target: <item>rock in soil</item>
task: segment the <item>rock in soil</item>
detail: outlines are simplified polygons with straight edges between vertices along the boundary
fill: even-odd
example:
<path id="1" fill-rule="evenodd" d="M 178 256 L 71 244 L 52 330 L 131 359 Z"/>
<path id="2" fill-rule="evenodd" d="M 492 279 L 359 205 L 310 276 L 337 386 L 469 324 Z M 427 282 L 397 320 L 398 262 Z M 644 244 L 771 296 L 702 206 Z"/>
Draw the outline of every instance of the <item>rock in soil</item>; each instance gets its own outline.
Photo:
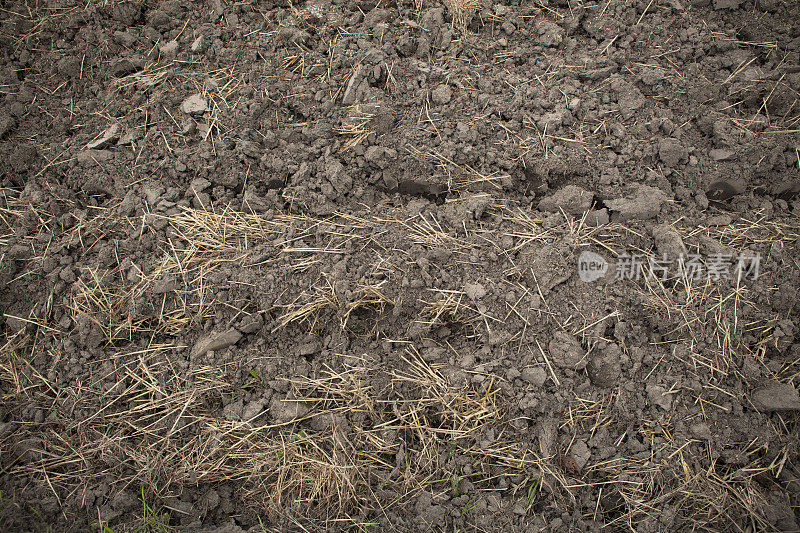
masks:
<path id="1" fill-rule="evenodd" d="M 223 332 L 213 333 L 204 336 L 195 343 L 191 353 L 192 357 L 199 357 L 205 354 L 209 351 L 216 351 L 224 349 L 237 343 L 242 338 L 242 334 L 234 328 Z"/>
<path id="2" fill-rule="evenodd" d="M 120 138 L 121 128 L 120 124 L 114 124 L 105 130 L 94 140 L 86 144 L 86 148 L 90 150 L 105 148 L 115 142 Z"/>
<path id="3" fill-rule="evenodd" d="M 788 382 L 786 383 L 776 382 L 757 389 L 751 393 L 751 401 L 758 410 L 765 412 L 772 412 L 795 411 L 800 410 L 800 396 L 792 383 Z"/>

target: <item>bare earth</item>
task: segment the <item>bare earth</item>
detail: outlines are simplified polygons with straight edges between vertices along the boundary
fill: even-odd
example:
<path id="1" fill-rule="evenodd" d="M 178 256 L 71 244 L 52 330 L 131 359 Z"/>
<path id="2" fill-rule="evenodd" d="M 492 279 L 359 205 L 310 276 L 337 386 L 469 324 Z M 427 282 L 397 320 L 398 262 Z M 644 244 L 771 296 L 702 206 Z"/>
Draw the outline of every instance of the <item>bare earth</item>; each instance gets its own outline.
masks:
<path id="1" fill-rule="evenodd" d="M 0 5 L 0 531 L 201 532 L 324 531 L 797 531 L 800 502 L 800 351 L 797 292 L 800 287 L 800 3 L 792 0 L 456 0 L 181 1 L 31 0 Z"/>

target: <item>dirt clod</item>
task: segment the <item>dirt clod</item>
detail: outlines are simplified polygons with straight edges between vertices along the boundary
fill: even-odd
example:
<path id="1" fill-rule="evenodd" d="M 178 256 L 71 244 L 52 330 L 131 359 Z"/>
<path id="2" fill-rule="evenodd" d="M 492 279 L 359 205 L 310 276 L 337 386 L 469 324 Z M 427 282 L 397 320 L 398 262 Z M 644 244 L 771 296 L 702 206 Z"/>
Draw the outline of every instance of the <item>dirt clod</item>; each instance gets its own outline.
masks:
<path id="1" fill-rule="evenodd" d="M 594 197 L 593 193 L 577 186 L 569 185 L 547 196 L 541 200 L 538 206 L 538 210 L 558 213 L 562 211 L 568 214 L 579 215 L 590 209 Z"/>
<path id="2" fill-rule="evenodd" d="M 688 151 L 679 140 L 672 138 L 664 138 L 659 143 L 659 156 L 662 162 L 669 167 L 675 167 L 682 162 L 688 160 Z"/>
<path id="3" fill-rule="evenodd" d="M 540 366 L 534 367 L 527 367 L 522 370 L 521 374 L 521 378 L 526 381 L 537 387 L 541 387 L 545 383 L 548 378 L 548 375 L 546 370 Z"/>
<path id="4" fill-rule="evenodd" d="M 306 404 L 293 400 L 274 398 L 270 404 L 269 409 L 271 415 L 277 423 L 287 423 L 302 417 L 310 411 Z"/>
<path id="5" fill-rule="evenodd" d="M 647 398 L 650 403 L 659 407 L 666 411 L 670 410 L 672 406 L 672 397 L 665 387 L 653 384 L 648 384 L 646 387 Z"/>
<path id="6" fill-rule="evenodd" d="M 670 198 L 660 189 L 646 185 L 638 184 L 630 189 L 626 195 L 622 198 L 617 198 L 606 200 L 605 204 L 611 210 L 613 219 L 621 221 L 651 219 L 656 217 L 659 213 L 663 204 Z"/>
<path id="7" fill-rule="evenodd" d="M 204 113 L 208 110 L 208 101 L 201 94 L 197 93 L 190 96 L 183 101 L 181 105 L 181 109 L 184 113 L 192 115 L 200 115 Z"/>
<path id="8" fill-rule="evenodd" d="M 652 232 L 656 251 L 660 254 L 660 257 L 675 261 L 682 256 L 686 258 L 688 251 L 680 235 L 669 225 L 663 224 L 653 227 Z"/>
<path id="9" fill-rule="evenodd" d="M 16 125 L 16 121 L 13 116 L 9 114 L 4 112 L 0 112 L 0 141 L 9 134 L 8 133 L 12 131 Z"/>
<path id="10" fill-rule="evenodd" d="M 616 343 L 612 343 L 598 351 L 598 352 L 590 357 L 587 367 L 588 374 L 593 384 L 599 387 L 612 387 L 618 384 L 621 373 L 621 351 L 619 347 Z"/>
<path id="11" fill-rule="evenodd" d="M 567 368 L 579 370 L 585 367 L 587 363 L 585 359 L 586 352 L 583 348 L 578 340 L 572 335 L 566 332 L 561 331 L 557 331 L 548 345 L 551 362 L 559 368 Z"/>

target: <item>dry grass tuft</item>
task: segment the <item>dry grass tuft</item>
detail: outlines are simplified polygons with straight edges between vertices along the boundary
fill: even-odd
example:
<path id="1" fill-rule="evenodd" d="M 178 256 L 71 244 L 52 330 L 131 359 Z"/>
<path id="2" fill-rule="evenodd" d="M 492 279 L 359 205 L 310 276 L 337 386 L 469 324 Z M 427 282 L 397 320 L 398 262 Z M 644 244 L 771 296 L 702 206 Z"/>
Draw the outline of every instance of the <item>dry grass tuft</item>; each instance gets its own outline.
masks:
<path id="1" fill-rule="evenodd" d="M 315 285 L 303 292 L 292 302 L 284 306 L 284 311 L 278 319 L 276 330 L 287 326 L 293 323 L 308 323 L 311 330 L 315 327 L 321 312 L 325 309 L 331 309 L 336 310 L 340 309 L 341 305 L 335 289 L 335 283 L 331 278 L 325 277 L 323 282 Z"/>
<path id="2" fill-rule="evenodd" d="M 370 123 L 376 115 L 376 110 L 374 105 L 369 105 L 357 104 L 351 108 L 349 113 L 340 126 L 335 129 L 338 134 L 346 136 L 350 138 L 345 145 L 345 149 L 353 149 L 362 142 L 372 133 L 368 127 Z"/>
<path id="3" fill-rule="evenodd" d="M 439 172 L 432 175 L 431 179 L 439 181 L 450 191 L 465 191 L 488 184 L 494 190 L 502 190 L 501 180 L 507 176 L 496 172 L 489 174 L 483 174 L 469 165 L 457 163 L 436 150 L 430 150 L 422 151 L 409 144 L 408 149 L 411 155 L 416 158 L 434 162 Z M 429 122 L 434 123 L 429 117 Z"/>
<path id="4" fill-rule="evenodd" d="M 139 299 L 145 292 L 145 282 L 141 280 L 129 284 L 118 270 L 109 270 L 101 271 L 95 268 L 86 269 L 86 276 L 78 279 L 73 290 L 71 309 L 75 322 L 80 323 L 82 319 L 87 319 L 99 328 L 105 340 L 109 343 L 119 340 L 132 340 L 134 331 L 151 331 L 150 324 L 152 317 L 143 312 L 139 305 Z"/>
<path id="5" fill-rule="evenodd" d="M 387 307 L 391 307 L 395 305 L 394 301 L 385 295 L 383 287 L 388 284 L 388 280 L 385 279 L 373 284 L 365 283 L 360 284 L 356 292 L 357 296 L 346 306 L 346 310 L 343 316 L 342 321 L 343 328 L 347 327 L 352 315 L 360 313 L 373 313 L 378 315 L 382 314 Z"/>
<path id="6" fill-rule="evenodd" d="M 452 26 L 462 34 L 465 34 L 470 23 L 482 4 L 479 0 L 445 0 L 445 4 L 450 12 L 452 17 Z"/>
<path id="7" fill-rule="evenodd" d="M 110 480 L 109 497 L 125 489 L 149 501 L 161 501 L 185 487 L 236 482 L 242 499 L 256 512 L 276 520 L 288 515 L 315 529 L 333 522 L 353 525 L 354 515 L 370 510 L 380 516 L 383 507 L 405 501 L 432 485 L 451 487 L 450 466 L 442 464 L 441 450 L 470 457 L 478 472 L 518 470 L 531 464 L 524 450 L 505 441 L 502 393 L 492 380 L 480 386 L 453 383 L 411 347 L 394 366 L 383 369 L 367 357 L 343 356 L 350 363 L 336 370 L 326 367 L 313 376 L 291 380 L 293 401 L 306 406 L 298 419 L 270 423 L 262 411 L 246 421 L 220 416 L 220 409 L 240 393 L 226 379 L 226 367 L 175 368 L 173 355 L 179 346 L 155 344 L 144 350 L 114 353 L 81 387 L 63 386 L 32 371 L 20 357 L 21 350 L 30 349 L 30 339 L 15 338 L 0 349 L 0 385 L 7 410 L 33 405 L 50 406 L 50 430 L 34 434 L 24 430 L 13 444 L 7 439 L 0 443 L 4 456 L 17 458 L 3 463 L 7 474 L 46 479 L 56 494 L 71 494 Z M 489 443 L 479 444 L 490 428 L 501 433 Z M 374 493 L 377 478 L 385 481 L 384 496 Z M 23 454 L 12 452 L 7 446 L 20 450 L 20 442 L 30 443 Z M 76 410 L 88 414 L 77 420 L 70 414 Z"/>

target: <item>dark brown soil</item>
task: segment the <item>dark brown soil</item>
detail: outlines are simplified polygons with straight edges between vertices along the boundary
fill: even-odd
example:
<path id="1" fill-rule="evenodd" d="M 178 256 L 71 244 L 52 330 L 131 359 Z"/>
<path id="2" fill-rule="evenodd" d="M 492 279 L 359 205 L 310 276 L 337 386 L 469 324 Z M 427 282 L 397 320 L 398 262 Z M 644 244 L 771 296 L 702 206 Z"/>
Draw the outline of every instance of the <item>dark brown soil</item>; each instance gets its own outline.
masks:
<path id="1" fill-rule="evenodd" d="M 31 2 L 0 6 L 0 531 L 798 531 L 800 371 L 797 293 L 800 282 L 800 4 L 790 0 L 635 0 L 500 2 L 466 0 L 257 2 L 99 1 Z M 585 282 L 579 256 L 604 266 L 595 279 Z M 733 268 L 742 257 L 759 257 L 759 274 Z M 689 257 L 702 269 L 696 278 L 676 265 Z M 631 254 L 646 260 L 631 270 Z"/>

